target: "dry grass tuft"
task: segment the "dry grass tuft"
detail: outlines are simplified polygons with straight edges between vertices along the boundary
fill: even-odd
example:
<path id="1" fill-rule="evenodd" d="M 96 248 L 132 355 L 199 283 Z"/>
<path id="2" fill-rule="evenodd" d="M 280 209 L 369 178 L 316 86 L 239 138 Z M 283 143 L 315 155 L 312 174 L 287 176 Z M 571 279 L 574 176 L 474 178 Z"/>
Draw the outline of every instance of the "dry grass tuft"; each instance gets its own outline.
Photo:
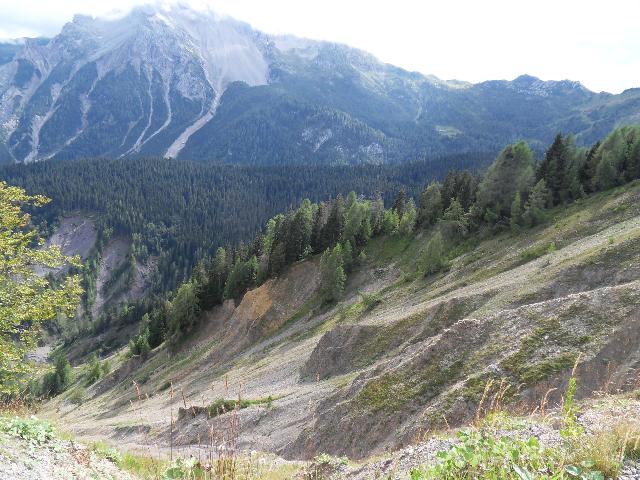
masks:
<path id="1" fill-rule="evenodd" d="M 581 436 L 578 443 L 575 447 L 571 461 L 575 464 L 580 464 L 584 462 L 593 463 L 593 468 L 603 473 L 606 478 L 617 478 L 622 467 L 624 459 L 640 459 L 640 422 L 627 420 L 605 429 L 596 431 L 590 434 Z"/>

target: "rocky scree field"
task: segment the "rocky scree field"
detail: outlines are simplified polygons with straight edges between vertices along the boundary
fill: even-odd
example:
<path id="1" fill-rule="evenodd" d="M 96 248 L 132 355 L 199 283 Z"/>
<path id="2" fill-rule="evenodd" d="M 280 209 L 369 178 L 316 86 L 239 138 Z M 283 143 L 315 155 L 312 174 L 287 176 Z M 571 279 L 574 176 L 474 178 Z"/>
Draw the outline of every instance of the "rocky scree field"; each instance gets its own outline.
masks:
<path id="1" fill-rule="evenodd" d="M 572 369 L 578 378 L 576 399 L 634 390 L 638 385 L 640 298 L 640 184 L 635 183 L 553 210 L 544 224 L 522 233 L 505 232 L 487 239 L 466 242 L 451 255 L 448 271 L 425 277 L 418 264 L 430 234 L 378 238 L 367 247 L 367 260 L 351 274 L 343 300 L 332 306 L 322 305 L 318 296 L 319 272 L 316 258 L 295 264 L 284 274 L 247 293 L 237 305 L 232 301 L 205 313 L 200 328 L 176 353 L 159 346 L 147 358 L 112 355 L 113 372 L 85 391 L 81 402 L 71 402 L 78 385 L 46 404 L 41 414 L 63 422 L 68 430 L 86 441 L 107 439 L 123 448 L 149 449 L 158 453 L 198 451 L 216 435 L 227 435 L 232 424 L 234 445 L 241 450 L 270 452 L 291 460 L 311 459 L 322 453 L 360 459 L 409 446 L 429 432 L 465 425 L 474 420 L 482 401 L 499 396 L 506 410 L 523 413 L 562 404 Z M 242 408 L 218 408 L 237 404 Z"/>

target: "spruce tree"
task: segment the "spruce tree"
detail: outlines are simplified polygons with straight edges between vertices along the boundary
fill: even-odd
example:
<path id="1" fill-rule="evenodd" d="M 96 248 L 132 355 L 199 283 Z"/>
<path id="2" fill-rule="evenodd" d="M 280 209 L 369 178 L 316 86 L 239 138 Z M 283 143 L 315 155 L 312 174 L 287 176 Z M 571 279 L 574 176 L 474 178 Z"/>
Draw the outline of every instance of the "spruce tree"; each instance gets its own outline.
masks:
<path id="1" fill-rule="evenodd" d="M 595 191 L 594 178 L 596 173 L 597 165 L 599 158 L 597 154 L 601 144 L 599 141 L 591 147 L 587 153 L 585 160 L 583 163 L 581 168 L 578 173 L 578 178 L 585 193 L 588 194 Z"/>
<path id="2" fill-rule="evenodd" d="M 562 135 L 558 133 L 555 138 L 554 141 L 547 151 L 543 160 L 538 167 L 537 180 L 544 179 L 552 195 L 554 205 L 564 202 L 568 199 L 568 183 L 567 171 L 569 164 L 569 153 L 566 142 Z"/>
<path id="3" fill-rule="evenodd" d="M 345 202 L 343 196 L 339 194 L 332 203 L 330 211 L 323 233 L 323 244 L 328 247 L 332 247 L 341 241 L 344 227 L 345 213 Z"/>
<path id="4" fill-rule="evenodd" d="M 374 200 L 371 209 L 371 224 L 372 234 L 376 236 L 381 234 L 383 230 L 384 218 L 385 210 L 384 206 L 384 202 L 380 193 L 381 192 L 376 192 Z"/>
<path id="5" fill-rule="evenodd" d="M 344 269 L 344 260 L 342 246 L 338 244 L 332 249 L 327 249 L 323 254 L 321 261 L 321 295 L 324 301 L 329 302 L 337 301 L 342 295 L 346 280 L 346 275 Z"/>
<path id="6" fill-rule="evenodd" d="M 216 251 L 212 264 L 207 273 L 205 282 L 199 292 L 199 301 L 200 307 L 204 310 L 210 309 L 214 306 L 222 303 L 223 299 L 224 287 L 227 276 L 227 258 L 225 248 L 219 247 Z"/>
<path id="7" fill-rule="evenodd" d="M 311 246 L 313 253 L 321 253 L 326 247 L 323 240 L 323 229 L 325 225 L 327 212 L 325 203 L 321 202 L 316 210 L 314 214 L 311 238 Z"/>
<path id="8" fill-rule="evenodd" d="M 406 207 L 406 193 L 403 187 L 398 193 L 394 202 L 393 209 L 397 214 L 400 220 L 404 214 Z"/>

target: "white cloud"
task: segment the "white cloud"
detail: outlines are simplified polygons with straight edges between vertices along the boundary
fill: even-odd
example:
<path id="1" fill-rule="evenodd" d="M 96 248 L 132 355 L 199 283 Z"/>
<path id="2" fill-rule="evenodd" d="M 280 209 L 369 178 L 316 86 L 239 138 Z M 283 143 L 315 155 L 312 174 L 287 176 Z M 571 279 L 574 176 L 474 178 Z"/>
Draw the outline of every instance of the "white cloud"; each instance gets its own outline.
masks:
<path id="1" fill-rule="evenodd" d="M 611 0 L 605 4 L 591 0 L 540 0 L 533 2 L 514 0 L 419 1 L 415 0 L 319 0 L 186 0 L 190 4 L 202 9 L 208 6 L 250 23 L 261 30 L 273 33 L 291 33 L 301 36 L 342 42 L 370 51 L 383 60 L 408 69 L 434 74 L 440 77 L 477 81 L 499 78 L 513 78 L 525 72 L 548 80 L 568 78 L 581 81 L 591 89 L 617 92 L 640 84 L 640 29 L 636 27 L 640 12 L 640 3 L 635 0 Z M 146 2 L 133 0 L 67 0 L 0 0 L 0 37 L 53 35 L 76 13 L 104 15 L 113 10 L 125 11 L 133 5 Z"/>

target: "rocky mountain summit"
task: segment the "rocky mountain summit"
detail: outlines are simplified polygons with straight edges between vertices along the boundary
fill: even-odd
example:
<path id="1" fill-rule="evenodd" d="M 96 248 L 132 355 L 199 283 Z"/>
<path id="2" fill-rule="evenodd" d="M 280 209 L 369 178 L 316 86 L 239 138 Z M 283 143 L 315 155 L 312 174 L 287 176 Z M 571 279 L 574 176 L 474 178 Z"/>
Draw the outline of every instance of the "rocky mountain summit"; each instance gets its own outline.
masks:
<path id="1" fill-rule="evenodd" d="M 620 95 L 594 94 L 575 81 L 546 82 L 526 75 L 511 81 L 492 81 L 475 84 L 442 80 L 381 63 L 372 55 L 343 45 L 261 33 L 240 22 L 209 11 L 196 11 L 183 6 L 145 5 L 118 19 L 77 16 L 53 39 L 31 39 L 0 46 L 0 162 L 29 162 L 57 158 L 151 156 L 250 164 L 317 163 L 347 164 L 396 162 L 469 151 L 495 152 L 502 144 L 522 137 L 536 144 L 547 143 L 558 130 L 576 133 L 581 144 L 592 142 L 614 126 L 636 121 L 640 94 L 631 90 Z"/>

